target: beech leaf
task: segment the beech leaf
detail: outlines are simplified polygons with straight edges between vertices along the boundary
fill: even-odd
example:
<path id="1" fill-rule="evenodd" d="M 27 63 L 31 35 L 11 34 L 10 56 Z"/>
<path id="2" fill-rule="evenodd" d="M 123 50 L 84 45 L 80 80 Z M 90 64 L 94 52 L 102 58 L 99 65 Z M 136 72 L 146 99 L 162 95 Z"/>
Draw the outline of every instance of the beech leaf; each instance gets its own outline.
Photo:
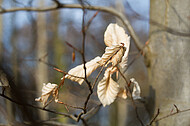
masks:
<path id="1" fill-rule="evenodd" d="M 110 23 L 112 24 L 109 24 L 104 34 L 104 41 L 107 47 L 108 46 L 117 45 L 121 43 L 124 43 L 124 46 L 127 47 L 128 47 L 130 43 L 129 44 L 130 38 L 127 34 L 126 34 L 124 29 L 118 25 L 116 24 Z"/>
<path id="2" fill-rule="evenodd" d="M 118 97 L 120 97 L 124 99 L 128 98 L 127 97 L 127 90 L 124 88 L 120 88 L 120 90 L 118 94 Z"/>
<path id="3" fill-rule="evenodd" d="M 111 77 L 112 73 L 111 75 L 112 68 L 111 66 L 111 68 L 107 68 L 107 70 L 106 70 L 103 78 L 98 84 L 97 91 L 98 97 L 100 101 L 103 105 L 105 107 L 107 105 L 111 105 L 109 104 L 113 103 L 116 98 L 119 91 L 119 86 Z"/>
<path id="4" fill-rule="evenodd" d="M 46 104 L 48 99 L 51 94 L 53 94 L 53 93 L 57 87 L 57 84 L 50 84 L 52 83 L 45 84 L 44 82 L 42 89 L 42 93 L 41 97 L 35 99 L 35 101 L 38 101 L 43 103 L 44 106 Z"/>
<path id="5" fill-rule="evenodd" d="M 120 64 L 118 64 L 122 67 L 120 68 L 125 68 L 127 66 L 127 62 L 129 50 L 130 44 L 130 37 L 126 34 L 124 29 L 118 25 L 116 24 L 110 23 L 112 24 L 109 24 L 105 32 L 104 37 L 104 41 L 106 45 L 106 46 L 111 47 L 113 45 L 118 45 L 122 43 L 123 43 L 126 50 L 124 53 L 125 53 Z"/>
<path id="6" fill-rule="evenodd" d="M 83 83 L 84 79 L 83 79 L 85 76 L 84 68 L 84 64 L 80 64 L 82 65 L 79 65 L 71 69 L 65 77 L 66 78 L 79 83 L 81 85 Z M 86 68 L 86 75 L 87 77 L 91 75 L 91 73 L 97 69 L 100 65 L 98 62 L 102 59 L 98 56 L 98 57 L 95 58 L 85 64 Z"/>
<path id="7" fill-rule="evenodd" d="M 109 47 L 106 47 L 105 52 L 102 56 L 101 58 L 103 59 L 99 62 L 102 66 L 103 65 L 107 62 L 107 63 L 106 65 L 110 63 L 111 62 L 112 62 L 112 66 L 115 66 L 120 63 L 124 54 L 125 50 L 125 49 L 122 44 L 118 45 L 113 45 Z"/>
<path id="8" fill-rule="evenodd" d="M 139 99 L 141 99 L 140 95 L 141 91 L 140 87 L 137 81 L 133 78 L 130 79 L 130 80 L 134 85 L 133 89 L 132 96 L 134 100 Z"/>

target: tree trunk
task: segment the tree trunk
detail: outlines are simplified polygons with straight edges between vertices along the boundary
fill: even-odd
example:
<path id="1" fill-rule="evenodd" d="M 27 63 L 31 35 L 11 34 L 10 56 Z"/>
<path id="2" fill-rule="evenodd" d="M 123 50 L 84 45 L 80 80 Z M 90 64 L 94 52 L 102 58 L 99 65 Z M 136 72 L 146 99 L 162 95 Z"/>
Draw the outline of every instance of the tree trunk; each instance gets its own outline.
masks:
<path id="1" fill-rule="evenodd" d="M 173 105 L 175 104 L 180 110 L 186 109 L 190 107 L 190 75 L 190 50 L 189 52 L 190 46 L 190 40 L 189 36 L 187 37 L 177 34 L 170 33 L 163 30 L 167 29 L 162 29 L 155 25 L 150 24 L 150 43 L 148 47 L 148 66 L 149 86 L 150 84 L 149 92 L 150 96 L 147 107 L 152 116 L 156 113 L 157 108 L 160 108 L 161 114 L 160 112 L 159 117 L 172 113 L 172 108 L 174 113 L 176 110 Z M 183 32 L 190 33 L 190 23 L 189 19 L 190 13 L 190 0 L 184 0 L 183 2 L 178 0 L 150 0 L 150 18 L 163 25 L 174 29 L 179 32 Z M 161 120 L 157 124 L 161 126 L 190 126 L 190 115 L 188 111 L 187 113 L 183 113 Z"/>
<path id="2" fill-rule="evenodd" d="M 46 62 L 47 60 L 47 49 L 48 45 L 47 41 L 47 37 L 46 22 L 46 18 L 44 13 L 38 13 L 37 22 L 37 58 L 42 60 Z M 43 83 L 47 83 L 48 81 L 48 69 L 47 65 L 42 62 L 38 62 L 37 64 L 36 73 L 36 82 L 38 91 L 41 92 L 41 91 L 43 84 Z M 41 120 L 42 119 L 44 120 L 48 118 L 47 112 L 44 112 L 40 111 Z M 44 1 L 40 1 L 40 5 L 42 6 L 44 5 Z"/>

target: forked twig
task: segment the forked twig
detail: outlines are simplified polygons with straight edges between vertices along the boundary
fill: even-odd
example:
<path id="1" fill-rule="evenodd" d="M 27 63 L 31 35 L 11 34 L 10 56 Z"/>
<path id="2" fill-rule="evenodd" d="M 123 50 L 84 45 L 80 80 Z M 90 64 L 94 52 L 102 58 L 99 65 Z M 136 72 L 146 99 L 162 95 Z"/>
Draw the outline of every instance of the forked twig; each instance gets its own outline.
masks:
<path id="1" fill-rule="evenodd" d="M 132 101 L 133 105 L 136 115 L 137 118 L 142 126 L 144 126 L 143 122 L 142 121 L 139 116 L 137 109 L 138 109 L 136 105 L 132 96 L 132 92 L 130 88 L 128 87 L 129 83 L 122 72 L 120 70 L 118 66 L 117 68 L 122 77 L 125 81 L 127 85 L 128 86 L 126 86 L 128 91 L 129 91 L 131 97 L 130 97 Z"/>

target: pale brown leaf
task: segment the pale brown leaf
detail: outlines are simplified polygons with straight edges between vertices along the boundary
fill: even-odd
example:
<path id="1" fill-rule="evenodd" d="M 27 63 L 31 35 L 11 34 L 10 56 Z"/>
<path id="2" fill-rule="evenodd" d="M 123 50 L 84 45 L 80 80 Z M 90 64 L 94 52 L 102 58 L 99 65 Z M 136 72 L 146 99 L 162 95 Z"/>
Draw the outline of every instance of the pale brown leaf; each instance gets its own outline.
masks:
<path id="1" fill-rule="evenodd" d="M 124 99 L 128 98 L 127 97 L 127 90 L 124 88 L 120 88 L 118 95 L 118 97 L 120 97 Z"/>
<path id="2" fill-rule="evenodd" d="M 118 45 L 122 43 L 123 43 L 126 50 L 121 62 L 119 65 L 123 68 L 127 66 L 127 62 L 129 50 L 130 44 L 130 37 L 126 34 L 124 29 L 116 24 L 110 23 L 112 24 L 109 24 L 105 32 L 104 36 L 104 40 L 105 44 L 109 47 L 113 45 Z"/>
<path id="3" fill-rule="evenodd" d="M 84 79 L 83 79 L 85 76 L 84 68 L 84 64 L 80 64 L 82 65 L 79 65 L 71 69 L 65 77 L 66 78 L 79 83 L 81 85 L 83 83 Z M 91 75 L 91 73 L 97 69 L 100 65 L 98 62 L 102 59 L 99 57 L 97 57 L 93 59 L 85 64 L 86 68 L 86 75 L 87 77 Z"/>
<path id="4" fill-rule="evenodd" d="M 111 77 L 112 66 L 111 68 L 107 68 L 107 70 L 105 72 L 103 79 L 98 83 L 97 92 L 99 100 L 100 100 L 104 107 L 107 105 L 109 105 L 114 102 L 114 101 L 116 98 L 119 91 L 119 86 Z"/>
<path id="5" fill-rule="evenodd" d="M 124 56 L 122 58 L 121 62 L 118 64 L 122 67 L 120 68 L 126 68 L 127 66 L 128 55 L 130 46 L 130 37 L 128 37 L 128 41 L 124 44 L 125 50 Z"/>
<path id="6" fill-rule="evenodd" d="M 44 82 L 42 89 L 42 93 L 41 97 L 35 99 L 35 101 L 39 101 L 43 103 L 44 106 L 46 104 L 49 97 L 55 90 L 57 88 L 57 84 L 50 84 L 52 83 L 45 84 Z"/>
<path id="7" fill-rule="evenodd" d="M 109 47 L 106 47 L 105 52 L 102 56 L 101 58 L 103 59 L 99 62 L 102 66 L 103 65 L 106 63 L 107 63 L 106 65 L 110 63 L 111 62 L 113 67 L 114 66 L 115 66 L 120 63 L 124 54 L 125 50 L 125 49 L 122 44 L 118 45 L 113 45 Z"/>
<path id="8" fill-rule="evenodd" d="M 132 96 L 134 100 L 139 99 L 141 99 L 140 95 L 141 91 L 140 87 L 137 81 L 133 78 L 131 78 L 130 81 L 134 84 L 133 89 Z"/>
<path id="9" fill-rule="evenodd" d="M 104 34 L 104 41 L 107 46 L 118 45 L 121 43 L 124 43 L 125 45 L 123 46 L 128 47 L 129 42 L 130 38 L 125 32 L 125 30 L 121 27 L 116 24 L 110 23 L 112 24 L 109 24 Z"/>

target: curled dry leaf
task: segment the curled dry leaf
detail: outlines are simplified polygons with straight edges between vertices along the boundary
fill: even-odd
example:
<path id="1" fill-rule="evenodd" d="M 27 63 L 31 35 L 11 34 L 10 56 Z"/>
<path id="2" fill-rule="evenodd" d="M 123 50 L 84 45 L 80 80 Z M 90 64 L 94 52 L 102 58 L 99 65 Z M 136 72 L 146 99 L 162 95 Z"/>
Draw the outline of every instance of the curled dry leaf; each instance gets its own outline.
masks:
<path id="1" fill-rule="evenodd" d="M 137 81 L 133 78 L 130 79 L 130 80 L 134 85 L 133 89 L 132 96 L 134 100 L 139 99 L 141 99 L 140 95 L 141 91 L 140 87 Z"/>
<path id="2" fill-rule="evenodd" d="M 83 79 L 85 76 L 84 68 L 84 64 L 83 64 L 76 66 L 77 67 L 71 69 L 65 77 L 66 78 L 79 83 L 81 85 L 83 83 L 84 79 Z M 95 58 L 85 64 L 86 66 L 86 75 L 87 77 L 90 76 L 91 73 L 97 69 L 100 65 L 98 62 L 102 59 L 100 58 L 99 56 Z"/>
<path id="3" fill-rule="evenodd" d="M 113 45 L 110 47 L 106 47 L 105 52 L 102 56 L 101 58 L 103 59 L 99 62 L 102 66 L 103 65 L 106 63 L 107 63 L 106 65 L 110 63 L 111 62 L 112 62 L 112 66 L 115 66 L 120 63 L 124 54 L 125 50 L 125 49 L 122 44 L 118 45 Z"/>
<path id="4" fill-rule="evenodd" d="M 130 37 L 128 37 L 129 39 L 127 46 L 128 47 L 125 46 L 126 44 L 124 46 L 125 48 L 126 49 L 121 61 L 119 64 L 121 68 L 126 68 L 127 66 L 128 56 L 130 43 Z"/>
<path id="5" fill-rule="evenodd" d="M 120 45 L 118 44 L 123 43 L 125 48 L 126 48 L 126 50 L 121 62 L 119 65 L 123 68 L 126 67 L 127 63 L 128 56 L 130 44 L 130 37 L 126 34 L 124 29 L 116 24 L 111 24 L 113 23 L 109 24 L 105 32 L 104 36 L 104 40 L 105 44 L 109 47 L 113 45 Z"/>
<path id="6" fill-rule="evenodd" d="M 119 91 L 119 86 L 111 77 L 112 73 L 111 75 L 112 68 L 111 66 L 111 68 L 107 68 L 107 70 L 105 72 L 103 79 L 98 83 L 97 92 L 99 100 L 100 100 L 104 107 L 107 105 L 109 105 L 114 102 L 114 101 L 116 98 Z"/>
<path id="7" fill-rule="evenodd" d="M 51 94 L 53 94 L 54 98 L 56 96 L 54 96 L 56 92 L 55 91 L 56 87 L 57 89 L 57 84 L 50 84 L 52 83 L 45 84 L 44 82 L 42 89 L 42 93 L 41 97 L 35 99 L 35 101 L 39 101 L 43 103 L 44 106 L 46 104 L 48 99 Z"/>
<path id="8" fill-rule="evenodd" d="M 129 47 L 130 41 L 130 37 L 126 34 L 124 29 L 118 25 L 116 24 L 110 23 L 112 24 L 109 24 L 104 34 L 104 41 L 107 47 L 108 45 L 108 47 L 114 45 L 119 45 L 120 43 L 124 43 L 125 48 L 126 47 Z"/>
<path id="9" fill-rule="evenodd" d="M 124 88 L 120 88 L 119 92 L 117 96 L 122 98 L 125 99 L 127 98 L 127 90 Z"/>

